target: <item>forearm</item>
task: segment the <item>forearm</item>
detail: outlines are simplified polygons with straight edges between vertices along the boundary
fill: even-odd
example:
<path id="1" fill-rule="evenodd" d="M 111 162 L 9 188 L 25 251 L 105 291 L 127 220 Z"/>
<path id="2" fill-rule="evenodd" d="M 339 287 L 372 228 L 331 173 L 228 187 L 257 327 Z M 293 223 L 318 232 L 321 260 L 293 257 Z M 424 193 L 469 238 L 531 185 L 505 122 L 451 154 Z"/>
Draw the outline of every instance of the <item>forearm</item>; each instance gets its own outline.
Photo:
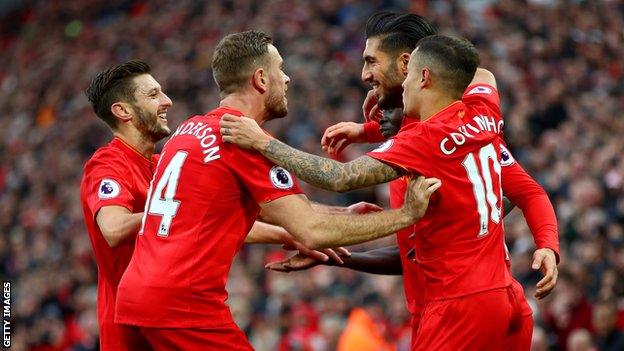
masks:
<path id="1" fill-rule="evenodd" d="M 98 217 L 97 222 L 101 232 L 110 247 L 115 247 L 126 240 L 134 239 L 135 236 L 139 231 L 141 227 L 143 213 L 125 213 L 112 216 L 108 216 L 105 218 Z"/>
<path id="2" fill-rule="evenodd" d="M 331 261 L 330 265 L 347 268 L 362 272 L 385 275 L 402 275 L 402 266 L 399 249 L 396 245 L 391 247 L 387 247 L 375 249 L 363 252 L 352 252 L 349 257 L 342 257 L 344 263 L 340 265 L 334 264 Z"/>
<path id="3" fill-rule="evenodd" d="M 314 211 L 319 213 L 328 214 L 345 214 L 349 213 L 349 211 L 348 207 L 338 206 L 333 206 L 321 204 L 319 203 L 311 202 L 311 205 Z"/>
<path id="4" fill-rule="evenodd" d="M 534 238 L 535 244 L 538 249 L 545 248 L 551 249 L 555 254 L 558 264 L 559 260 L 559 247 L 557 222 L 554 210 L 547 196 L 544 193 L 544 197 L 533 198 L 526 201 L 519 206 Z"/>
<path id="5" fill-rule="evenodd" d="M 279 244 L 286 243 L 288 238 L 293 238 L 286 230 L 281 227 L 258 221 L 256 221 L 245 239 L 245 243 L 250 244 Z"/>
<path id="6" fill-rule="evenodd" d="M 550 248 L 555 252 L 558 263 L 559 259 L 559 247 L 557 221 L 554 209 L 547 195 L 543 189 L 518 163 L 503 168 L 503 192 L 510 201 L 516 204 L 523 214 L 533 236 L 537 248 Z"/>
<path id="7" fill-rule="evenodd" d="M 375 160 L 371 161 L 362 158 L 348 163 L 344 163 L 314 155 L 295 149 L 275 139 L 271 139 L 258 145 L 258 151 L 277 164 L 289 170 L 302 180 L 315 186 L 328 190 L 342 192 L 386 182 L 401 176 L 390 166 L 380 167 L 375 163 L 381 163 Z"/>
<path id="8" fill-rule="evenodd" d="M 298 239 L 303 241 L 306 246 L 312 248 L 322 248 L 343 246 L 347 246 L 369 241 L 387 236 L 413 224 L 416 220 L 402 209 L 397 209 L 363 215 L 321 214 L 317 214 L 311 217 L 308 224 L 298 228 L 294 229 L 299 231 L 303 228 L 305 232 L 300 232 L 301 238 L 293 232 Z"/>

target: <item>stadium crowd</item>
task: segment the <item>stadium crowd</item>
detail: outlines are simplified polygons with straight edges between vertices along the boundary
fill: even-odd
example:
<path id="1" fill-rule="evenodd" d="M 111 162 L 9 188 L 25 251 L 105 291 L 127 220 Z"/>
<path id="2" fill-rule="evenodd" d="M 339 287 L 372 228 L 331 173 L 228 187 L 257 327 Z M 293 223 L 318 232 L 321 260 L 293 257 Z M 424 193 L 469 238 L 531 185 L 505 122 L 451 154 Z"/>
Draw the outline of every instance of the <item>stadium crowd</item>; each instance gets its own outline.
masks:
<path id="1" fill-rule="evenodd" d="M 209 111 L 219 100 L 210 69 L 211 52 L 222 35 L 253 27 L 271 33 L 285 60 L 285 70 L 291 79 L 288 92 L 289 116 L 267 125 L 274 135 L 292 145 L 321 155 L 320 137 L 325 128 L 340 121 L 361 121 L 361 105 L 367 89 L 360 80 L 364 42 L 363 23 L 374 10 L 389 9 L 419 13 L 438 27 L 442 33 L 466 36 L 481 50 L 483 66 L 496 73 L 506 122 L 505 135 L 515 157 L 548 192 L 558 214 L 561 249 L 558 284 L 551 296 L 539 302 L 532 298 L 540 274 L 529 269 L 534 242 L 518 209 L 505 219 L 514 276 L 523 284 L 534 311 L 535 327 L 533 344 L 534 350 L 624 350 L 624 137 L 624 25 L 624 1 L 610 0 L 394 1 L 390 0 L 200 1 L 89 0 L 5 2 L 0 12 L 0 147 L 0 277 L 13 282 L 12 347 L 17 350 L 93 350 L 97 348 L 96 288 L 97 274 L 79 203 L 79 185 L 85 160 L 111 137 L 104 124 L 95 117 L 83 92 L 91 78 L 104 66 L 139 57 L 152 64 L 154 75 L 175 103 L 169 114 L 169 125 L 174 128 L 187 117 Z M 230 272 L 229 303 L 238 323 L 257 350 L 334 351 L 352 310 L 359 307 L 373 318 L 375 331 L 399 350 L 408 350 L 410 331 L 400 278 L 367 275 L 331 267 L 317 267 L 310 271 L 286 274 L 264 270 L 266 263 L 289 255 L 276 246 L 247 245 Z M 343 205 L 364 200 L 387 205 L 387 189 L 382 187 L 336 195 L 307 186 L 303 188 L 312 200 Z M 342 156 L 347 160 L 361 154 L 368 146 L 350 146 Z M 392 244 L 393 238 L 350 249 L 354 250 Z"/>

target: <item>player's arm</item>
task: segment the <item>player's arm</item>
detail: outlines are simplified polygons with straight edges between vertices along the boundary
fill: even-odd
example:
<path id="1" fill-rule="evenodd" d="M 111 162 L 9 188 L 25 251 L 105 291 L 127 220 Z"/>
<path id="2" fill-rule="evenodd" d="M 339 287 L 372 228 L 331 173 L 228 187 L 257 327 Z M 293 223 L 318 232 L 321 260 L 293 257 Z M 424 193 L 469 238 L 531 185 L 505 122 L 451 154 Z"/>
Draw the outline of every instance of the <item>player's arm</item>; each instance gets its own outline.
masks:
<path id="1" fill-rule="evenodd" d="M 283 260 L 272 262 L 266 265 L 266 268 L 276 271 L 287 272 L 305 270 L 320 265 L 341 267 L 367 273 L 385 275 L 402 275 L 402 263 L 398 246 L 393 246 L 374 249 L 362 252 L 352 252 L 349 257 L 342 257 L 342 263 L 332 260 L 319 260 L 304 254 L 299 253 Z M 506 198 L 503 198 L 504 206 L 504 214 L 505 216 L 516 206 Z"/>
<path id="2" fill-rule="evenodd" d="M 350 252 L 344 248 L 316 250 L 311 250 L 298 241 L 289 233 L 285 229 L 281 227 L 259 221 L 256 221 L 245 239 L 245 244 L 281 244 L 290 249 L 298 250 L 300 254 L 313 260 L 319 262 L 325 262 L 330 260 L 339 264 L 344 264 L 343 258 L 349 256 Z"/>
<path id="3" fill-rule="evenodd" d="M 402 267 L 399 250 L 397 246 L 387 247 L 379 248 L 363 252 L 354 252 L 348 257 L 342 257 L 343 263 L 338 263 L 332 259 L 327 261 L 320 261 L 299 253 L 287 259 L 267 264 L 266 268 L 277 271 L 286 272 L 305 270 L 316 266 L 320 264 L 330 266 L 342 267 L 362 272 L 383 275 L 402 275 Z"/>
<path id="4" fill-rule="evenodd" d="M 409 184 L 404 206 L 399 209 L 389 210 L 361 215 L 345 214 L 326 214 L 315 212 L 306 197 L 302 195 L 288 195 L 272 201 L 261 204 L 262 211 L 274 222 L 282 226 L 299 241 L 309 248 L 331 247 L 346 246 L 372 240 L 389 235 L 416 222 L 424 215 L 431 195 L 441 184 L 439 180 L 420 177 Z"/>
<path id="5" fill-rule="evenodd" d="M 522 212 L 533 236 L 537 249 L 534 254 L 532 268 L 541 271 L 544 277 L 537 285 L 536 298 L 540 299 L 548 295 L 556 285 L 558 273 L 557 266 L 559 259 L 559 246 L 557 221 L 553 206 L 543 188 L 516 162 L 508 166 L 503 167 L 502 186 L 505 196 L 515 203 Z"/>
<path id="6" fill-rule="evenodd" d="M 482 84 L 487 84 L 495 88 L 497 88 L 496 81 L 495 77 L 493 73 L 483 68 L 477 68 L 477 69 L 473 78 L 473 79 L 469 85 Z"/>
<path id="7" fill-rule="evenodd" d="M 247 244 L 280 244 L 287 243 L 292 236 L 283 228 L 272 224 L 266 223 L 260 221 L 256 221 L 253 225 L 244 242 Z"/>
<path id="8" fill-rule="evenodd" d="M 143 213 L 134 213 L 122 206 L 110 205 L 112 206 L 102 206 L 96 215 L 96 222 L 103 236 L 110 247 L 115 247 L 127 239 L 133 239 L 138 231 L 140 230 Z"/>
<path id="9" fill-rule="evenodd" d="M 346 207 L 340 206 L 334 206 L 311 202 L 311 205 L 314 210 L 321 213 L 332 214 L 362 214 L 379 211 L 384 210 L 378 205 L 366 202 L 359 202 Z"/>
<path id="10" fill-rule="evenodd" d="M 295 149 L 265 134 L 254 120 L 246 117 L 238 117 L 225 114 L 220 122 L 223 141 L 234 143 L 243 148 L 256 150 L 272 161 L 296 174 L 299 179 L 318 187 L 337 192 L 342 192 L 387 182 L 403 175 L 404 171 L 367 156 L 362 156 L 352 162 L 344 163 L 314 155 Z"/>

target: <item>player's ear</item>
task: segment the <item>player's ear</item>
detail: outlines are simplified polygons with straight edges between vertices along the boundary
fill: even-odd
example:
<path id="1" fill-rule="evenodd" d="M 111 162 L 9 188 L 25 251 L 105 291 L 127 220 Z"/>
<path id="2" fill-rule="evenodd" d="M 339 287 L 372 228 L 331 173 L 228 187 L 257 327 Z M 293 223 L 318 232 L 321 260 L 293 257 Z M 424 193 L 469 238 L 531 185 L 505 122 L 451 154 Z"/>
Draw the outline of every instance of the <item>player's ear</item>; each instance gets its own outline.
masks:
<path id="1" fill-rule="evenodd" d="M 406 77 L 408 73 L 408 65 L 410 57 L 410 53 L 402 53 L 397 59 L 397 65 L 398 63 L 399 71 L 404 75 L 402 76 Z"/>
<path id="2" fill-rule="evenodd" d="M 421 78 L 420 83 L 421 87 L 429 86 L 432 83 L 431 78 L 431 72 L 427 67 L 423 67 L 421 70 Z"/>
<path id="3" fill-rule="evenodd" d="M 122 122 L 126 122 L 131 120 L 132 118 L 132 109 L 129 104 L 122 102 L 116 102 L 111 105 L 111 113 L 118 119 Z"/>
<path id="4" fill-rule="evenodd" d="M 252 85 L 255 90 L 262 94 L 266 92 L 268 89 L 268 85 L 267 72 L 263 68 L 259 68 L 254 71 L 254 73 L 252 77 Z"/>

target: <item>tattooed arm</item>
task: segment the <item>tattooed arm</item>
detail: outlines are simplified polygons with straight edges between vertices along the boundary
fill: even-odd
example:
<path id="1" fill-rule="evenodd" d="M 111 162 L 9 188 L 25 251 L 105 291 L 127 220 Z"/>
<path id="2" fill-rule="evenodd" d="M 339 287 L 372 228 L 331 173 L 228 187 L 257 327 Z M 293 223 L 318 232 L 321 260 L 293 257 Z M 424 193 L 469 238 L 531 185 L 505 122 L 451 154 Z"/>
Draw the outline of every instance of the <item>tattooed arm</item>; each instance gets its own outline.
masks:
<path id="1" fill-rule="evenodd" d="M 240 147 L 257 150 L 272 161 L 294 173 L 298 178 L 317 187 L 338 192 L 342 192 L 387 182 L 405 174 L 403 170 L 396 168 L 367 156 L 363 156 L 351 162 L 344 163 L 314 155 L 295 149 L 269 136 L 250 118 L 233 116 L 225 114 L 221 121 L 221 133 L 224 141 L 234 143 Z"/>

